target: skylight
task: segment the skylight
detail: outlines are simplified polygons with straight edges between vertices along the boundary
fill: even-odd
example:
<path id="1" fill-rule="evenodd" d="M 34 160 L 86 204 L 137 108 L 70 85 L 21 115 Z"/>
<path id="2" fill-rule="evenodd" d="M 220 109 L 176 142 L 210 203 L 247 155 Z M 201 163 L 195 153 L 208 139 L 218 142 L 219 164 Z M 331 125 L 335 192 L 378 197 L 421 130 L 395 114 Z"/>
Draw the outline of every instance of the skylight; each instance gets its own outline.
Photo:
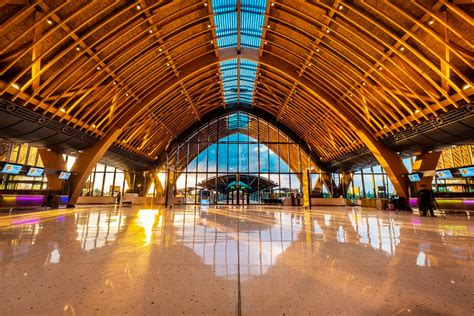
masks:
<path id="1" fill-rule="evenodd" d="M 239 48 L 239 36 L 238 19 L 240 18 L 240 47 L 247 48 L 259 48 L 262 40 L 262 27 L 264 23 L 264 15 L 266 10 L 267 0 L 240 0 L 240 17 L 238 13 L 238 0 L 213 0 L 212 3 L 214 15 L 214 22 L 216 26 L 217 46 L 220 48 Z M 220 62 L 224 95 L 226 104 L 251 104 L 253 100 L 253 93 L 255 86 L 257 63 L 253 61 L 242 58 L 238 58 Z"/>

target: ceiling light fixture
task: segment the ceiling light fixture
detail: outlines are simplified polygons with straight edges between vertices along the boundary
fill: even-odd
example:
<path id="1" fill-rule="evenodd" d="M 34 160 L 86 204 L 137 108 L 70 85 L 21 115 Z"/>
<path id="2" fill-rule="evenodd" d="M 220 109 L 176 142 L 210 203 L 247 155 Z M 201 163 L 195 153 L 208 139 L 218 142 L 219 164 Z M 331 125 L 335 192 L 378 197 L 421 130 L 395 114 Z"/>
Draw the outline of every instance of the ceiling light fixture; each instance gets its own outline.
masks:
<path id="1" fill-rule="evenodd" d="M 472 87 L 471 86 L 470 84 L 465 84 L 462 88 L 463 91 L 467 90 Z"/>
<path id="2" fill-rule="evenodd" d="M 101 70 L 101 67 L 99 66 L 96 67 L 97 70 Z"/>
<path id="3" fill-rule="evenodd" d="M 381 66 L 380 65 L 378 69 L 380 70 L 383 70 L 383 67 Z"/>
<path id="4" fill-rule="evenodd" d="M 151 35 L 153 32 L 153 30 L 151 29 L 148 31 Z"/>
<path id="5" fill-rule="evenodd" d="M 11 86 L 16 89 L 19 90 L 20 88 L 20 86 L 16 83 L 12 83 Z"/>
<path id="6" fill-rule="evenodd" d="M 434 24 L 434 20 L 433 19 L 428 22 L 428 23 L 430 26 Z"/>
<path id="7" fill-rule="evenodd" d="M 403 47 L 402 45 L 400 48 L 400 51 L 404 51 L 405 49 L 404 45 Z"/>
<path id="8" fill-rule="evenodd" d="M 66 109 L 64 108 L 60 108 L 60 111 L 64 113 L 66 112 Z"/>
<path id="9" fill-rule="evenodd" d="M 47 22 L 48 24 L 52 25 L 53 24 L 53 20 L 49 18 L 48 17 Z"/>
<path id="10" fill-rule="evenodd" d="M 81 50 L 80 46 L 77 46 L 76 49 L 76 51 L 80 51 Z"/>
<path id="11" fill-rule="evenodd" d="M 141 6 L 138 4 L 137 3 L 136 8 L 137 10 L 141 10 Z"/>
<path id="12" fill-rule="evenodd" d="M 344 6 L 343 5 L 339 5 L 338 9 L 341 10 L 345 9 L 344 8 Z"/>

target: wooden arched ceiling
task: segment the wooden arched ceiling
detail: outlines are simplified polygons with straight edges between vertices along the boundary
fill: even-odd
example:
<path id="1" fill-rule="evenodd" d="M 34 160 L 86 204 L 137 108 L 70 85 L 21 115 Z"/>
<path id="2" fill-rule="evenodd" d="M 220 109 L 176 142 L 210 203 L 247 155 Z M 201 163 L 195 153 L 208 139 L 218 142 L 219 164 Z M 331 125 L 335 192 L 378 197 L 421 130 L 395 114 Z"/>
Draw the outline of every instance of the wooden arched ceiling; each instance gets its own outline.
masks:
<path id="1" fill-rule="evenodd" d="M 155 158 L 181 133 L 207 113 L 219 107 L 226 107 L 219 61 L 237 57 L 237 49 L 220 50 L 217 46 L 211 1 L 113 1 L 5 0 L 0 5 L 0 66 L 1 72 L 0 93 L 11 100 L 89 133 L 101 137 L 118 125 L 125 129 L 116 144 L 138 155 Z M 252 106 L 263 109 L 294 131 L 326 162 L 364 146 L 342 113 L 348 113 L 380 139 L 469 102 L 473 92 L 473 5 L 463 0 L 317 1 L 269 0 L 266 7 L 261 48 L 256 50 L 242 48 L 240 57 L 259 61 Z"/>

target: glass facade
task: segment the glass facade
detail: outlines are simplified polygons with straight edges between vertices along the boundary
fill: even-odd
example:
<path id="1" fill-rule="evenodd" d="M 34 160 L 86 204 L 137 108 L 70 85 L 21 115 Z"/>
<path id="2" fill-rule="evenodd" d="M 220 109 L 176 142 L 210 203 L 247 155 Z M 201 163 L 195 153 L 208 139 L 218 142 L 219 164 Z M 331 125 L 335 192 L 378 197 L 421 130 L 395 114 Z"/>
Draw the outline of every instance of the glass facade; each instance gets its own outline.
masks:
<path id="1" fill-rule="evenodd" d="M 283 198 L 300 196 L 302 192 L 301 184 L 302 166 L 307 166 L 311 164 L 309 156 L 294 141 L 273 125 L 255 116 L 242 112 L 227 114 L 209 122 L 203 126 L 186 140 L 179 145 L 178 149 L 169 155 L 168 159 L 175 168 L 177 176 L 176 187 L 176 197 L 182 197 L 189 204 L 199 203 L 199 195 L 202 190 L 207 190 L 211 192 L 211 203 L 236 204 L 249 204 L 280 203 Z"/>

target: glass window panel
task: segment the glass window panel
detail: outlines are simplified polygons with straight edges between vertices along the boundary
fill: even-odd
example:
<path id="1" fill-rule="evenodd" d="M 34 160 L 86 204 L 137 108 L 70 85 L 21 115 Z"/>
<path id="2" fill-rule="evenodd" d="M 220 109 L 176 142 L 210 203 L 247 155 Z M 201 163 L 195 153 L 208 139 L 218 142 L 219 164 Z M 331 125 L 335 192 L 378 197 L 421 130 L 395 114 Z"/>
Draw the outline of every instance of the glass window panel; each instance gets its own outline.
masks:
<path id="1" fill-rule="evenodd" d="M 219 143 L 218 146 L 218 151 L 219 149 L 218 156 L 218 170 L 219 172 L 223 172 L 227 171 L 227 166 L 228 148 L 228 144 L 223 143 Z"/>
<path id="2" fill-rule="evenodd" d="M 189 163 L 187 167 L 187 171 L 190 172 L 195 172 L 197 169 L 197 161 L 196 157 L 198 149 L 198 144 L 194 143 L 189 143 L 189 150 L 188 155 Z"/>
<path id="3" fill-rule="evenodd" d="M 374 186 L 373 181 L 372 174 L 364 174 L 364 183 L 365 193 L 365 197 L 370 198 L 375 198 Z"/>
<path id="4" fill-rule="evenodd" d="M 105 174 L 104 191 L 103 195 L 106 196 L 113 196 L 115 195 L 114 182 L 114 173 L 112 172 L 108 172 Z M 107 171 L 110 169 L 108 168 L 112 169 L 111 167 L 107 167 Z"/>
<path id="5" fill-rule="evenodd" d="M 408 171 L 409 172 L 413 171 L 412 170 L 412 167 L 411 158 L 406 158 L 402 160 L 404 164 Z"/>
<path id="6" fill-rule="evenodd" d="M 235 144 L 233 143 L 228 145 L 229 149 L 228 154 L 228 168 L 229 172 L 237 172 L 238 170 L 238 165 L 239 151 L 238 144 Z"/>
<path id="7" fill-rule="evenodd" d="M 96 171 L 105 171 L 105 165 L 98 163 L 96 166 Z"/>
<path id="8" fill-rule="evenodd" d="M 239 147 L 239 172 L 248 172 L 248 144 L 246 143 L 244 144 L 240 144 Z"/>
<path id="9" fill-rule="evenodd" d="M 28 146 L 26 145 L 20 145 L 19 155 L 18 156 L 17 163 L 21 164 L 25 164 L 26 162 L 27 154 L 28 150 Z"/>
<path id="10" fill-rule="evenodd" d="M 301 191 L 301 180 L 300 182 L 301 175 L 299 174 L 292 174 L 290 175 L 291 183 L 291 187 L 293 192 L 298 191 L 299 194 Z"/>
<path id="11" fill-rule="evenodd" d="M 17 158 L 18 158 L 18 154 L 20 147 L 20 145 L 16 144 L 14 144 L 10 156 L 10 160 L 8 161 L 12 162 L 16 162 Z"/>
<path id="12" fill-rule="evenodd" d="M 269 150 L 269 164 L 270 172 L 279 172 L 279 160 L 280 160 L 277 154 L 271 150 Z"/>
<path id="13" fill-rule="evenodd" d="M 102 172 L 96 172 L 93 186 L 93 196 L 101 196 L 102 194 L 102 185 L 104 177 L 104 173 Z"/>
<path id="14" fill-rule="evenodd" d="M 349 187 L 349 192 L 354 198 L 358 198 L 362 196 L 363 192 L 362 187 L 362 179 L 361 175 L 356 173 L 353 177 L 353 185 Z"/>
<path id="15" fill-rule="evenodd" d="M 114 185 L 117 191 L 122 193 L 123 194 L 125 192 L 123 187 L 124 179 L 124 173 L 121 171 L 116 173 L 115 181 Z"/>
<path id="16" fill-rule="evenodd" d="M 288 144 L 279 144 L 279 154 L 281 159 L 279 159 L 280 165 L 280 172 L 289 172 L 289 168 L 288 163 L 289 165 L 288 156 Z"/>
<path id="17" fill-rule="evenodd" d="M 258 162 L 258 144 L 250 144 L 249 147 L 249 172 L 257 172 L 259 171 Z"/>
<path id="18" fill-rule="evenodd" d="M 76 157 L 68 156 L 67 157 L 67 162 L 66 167 L 67 171 L 70 171 L 72 168 L 76 160 Z"/>
<path id="19" fill-rule="evenodd" d="M 26 164 L 28 165 L 32 165 L 32 166 L 36 165 L 36 159 L 38 152 L 37 148 L 33 147 L 30 147 L 30 152 L 29 150 L 28 158 Z"/>
<path id="20" fill-rule="evenodd" d="M 208 150 L 206 149 L 202 150 L 197 157 L 197 171 L 200 172 L 206 172 L 207 170 L 208 154 Z M 207 145 L 204 144 L 200 144 L 200 150 Z"/>
<path id="21" fill-rule="evenodd" d="M 259 145 L 260 155 L 260 172 L 269 172 L 268 150 L 268 147 L 263 144 L 261 144 Z"/>
<path id="22" fill-rule="evenodd" d="M 217 144 L 210 144 L 207 150 L 208 154 L 208 172 L 215 172 L 216 170 L 217 149 Z"/>

